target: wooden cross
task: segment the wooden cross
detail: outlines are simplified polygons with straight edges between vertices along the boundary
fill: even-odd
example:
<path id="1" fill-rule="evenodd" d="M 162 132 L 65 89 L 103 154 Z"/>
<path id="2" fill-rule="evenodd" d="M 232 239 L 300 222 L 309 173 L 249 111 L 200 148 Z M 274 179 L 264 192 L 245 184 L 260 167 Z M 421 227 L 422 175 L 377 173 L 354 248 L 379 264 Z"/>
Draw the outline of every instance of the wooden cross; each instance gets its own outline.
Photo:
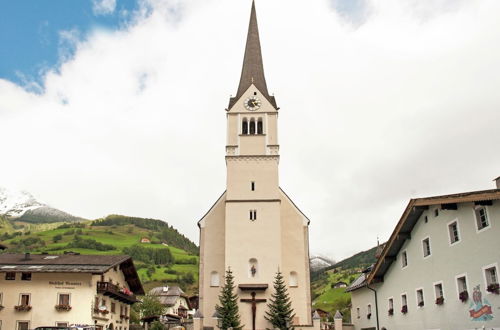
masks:
<path id="1" fill-rule="evenodd" d="M 256 304 L 259 303 L 265 302 L 268 300 L 264 299 L 255 299 L 256 294 L 255 292 L 251 292 L 252 299 L 240 299 L 241 303 L 242 302 L 252 303 L 252 330 L 255 330 L 256 312 Z"/>

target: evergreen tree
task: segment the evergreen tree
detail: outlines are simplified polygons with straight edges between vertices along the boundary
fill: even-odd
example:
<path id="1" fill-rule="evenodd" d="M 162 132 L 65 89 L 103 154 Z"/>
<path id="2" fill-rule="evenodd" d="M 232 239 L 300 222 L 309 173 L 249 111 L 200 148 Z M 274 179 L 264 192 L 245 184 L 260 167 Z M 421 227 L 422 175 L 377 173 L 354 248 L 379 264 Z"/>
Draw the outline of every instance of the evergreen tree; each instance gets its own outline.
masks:
<path id="1" fill-rule="evenodd" d="M 218 315 L 221 320 L 221 329 L 227 329 L 231 327 L 235 330 L 239 330 L 242 329 L 242 325 L 240 323 L 240 318 L 238 306 L 237 302 L 238 298 L 237 294 L 234 293 L 235 289 L 234 282 L 234 278 L 230 269 L 226 270 L 225 284 L 222 288 L 219 297 L 219 304 L 216 305 L 215 308 Z"/>
<path id="2" fill-rule="evenodd" d="M 282 330 L 287 330 L 292 329 L 292 321 L 295 315 L 291 306 L 292 304 L 285 284 L 281 273 L 278 269 L 275 279 L 273 286 L 274 286 L 274 292 L 271 297 L 270 302 L 268 305 L 269 311 L 266 312 L 265 319 L 270 322 L 273 326 L 273 328 L 278 328 Z"/>

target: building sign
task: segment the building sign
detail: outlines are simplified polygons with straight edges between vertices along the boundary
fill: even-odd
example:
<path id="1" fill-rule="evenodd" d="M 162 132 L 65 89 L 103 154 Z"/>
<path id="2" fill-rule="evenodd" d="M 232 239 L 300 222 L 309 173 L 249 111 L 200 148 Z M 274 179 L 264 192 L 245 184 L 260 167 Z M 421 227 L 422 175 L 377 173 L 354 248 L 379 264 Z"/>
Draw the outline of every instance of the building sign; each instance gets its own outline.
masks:
<path id="1" fill-rule="evenodd" d="M 49 285 L 53 285 L 58 289 L 75 289 L 76 286 L 82 286 L 82 282 L 63 281 L 49 281 Z"/>
<path id="2" fill-rule="evenodd" d="M 472 321 L 489 321 L 493 319 L 492 306 L 486 298 L 482 299 L 482 293 L 480 289 L 480 284 L 473 288 L 473 302 L 471 302 L 469 309 L 469 314 Z"/>

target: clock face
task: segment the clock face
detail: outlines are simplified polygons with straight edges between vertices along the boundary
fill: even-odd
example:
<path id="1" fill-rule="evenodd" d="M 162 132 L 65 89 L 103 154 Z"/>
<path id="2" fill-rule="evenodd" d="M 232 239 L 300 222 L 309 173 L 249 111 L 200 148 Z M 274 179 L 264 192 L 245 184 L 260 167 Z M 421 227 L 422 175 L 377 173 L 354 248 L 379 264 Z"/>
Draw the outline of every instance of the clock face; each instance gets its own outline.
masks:
<path id="1" fill-rule="evenodd" d="M 248 98 L 244 101 L 244 105 L 246 109 L 250 111 L 254 111 L 260 108 L 261 104 L 261 102 L 257 97 L 253 96 Z"/>

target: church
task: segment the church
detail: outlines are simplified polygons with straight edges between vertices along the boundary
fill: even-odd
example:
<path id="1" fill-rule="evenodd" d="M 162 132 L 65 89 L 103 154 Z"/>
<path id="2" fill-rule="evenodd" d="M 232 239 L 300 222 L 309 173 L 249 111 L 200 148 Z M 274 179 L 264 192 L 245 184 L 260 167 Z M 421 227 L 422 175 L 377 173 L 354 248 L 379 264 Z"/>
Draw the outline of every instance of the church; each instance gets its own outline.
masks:
<path id="1" fill-rule="evenodd" d="M 225 273 L 229 268 L 233 272 L 239 304 L 239 311 L 244 329 L 264 329 L 273 327 L 264 317 L 273 291 L 273 283 L 278 269 L 283 274 L 294 312 L 293 326 L 297 328 L 319 327 L 319 322 L 312 322 L 309 265 L 309 220 L 279 186 L 279 164 L 278 121 L 279 108 L 274 97 L 268 93 L 264 71 L 255 6 L 252 2 L 251 13 L 241 76 L 236 96 L 232 97 L 226 110 L 227 126 L 226 164 L 227 172 L 226 190 L 198 223 L 200 230 L 200 268 L 199 299 L 200 309 L 198 315 L 203 316 L 200 327 L 206 328 L 217 328 L 217 322 L 213 317 L 224 280 Z"/>

